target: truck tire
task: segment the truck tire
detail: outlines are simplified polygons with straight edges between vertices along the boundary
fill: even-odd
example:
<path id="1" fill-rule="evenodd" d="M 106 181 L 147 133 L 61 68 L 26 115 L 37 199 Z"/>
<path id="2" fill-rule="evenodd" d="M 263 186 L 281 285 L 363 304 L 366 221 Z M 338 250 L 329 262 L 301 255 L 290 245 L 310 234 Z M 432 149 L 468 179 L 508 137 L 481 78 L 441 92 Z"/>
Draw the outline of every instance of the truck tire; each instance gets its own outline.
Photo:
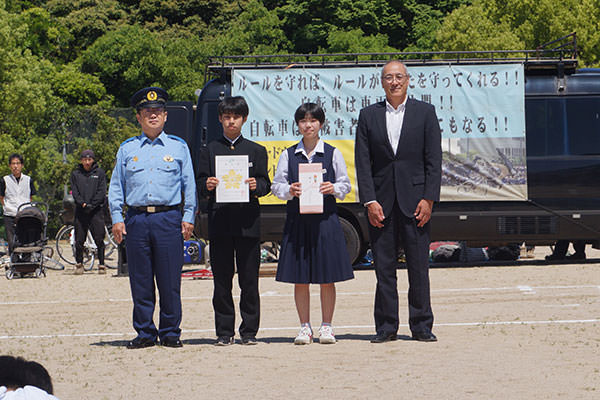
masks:
<path id="1" fill-rule="evenodd" d="M 341 225 L 346 243 L 350 261 L 351 261 L 352 265 L 359 261 L 359 257 L 361 256 L 361 250 L 362 248 L 360 236 L 355 226 L 349 221 L 342 217 L 338 217 Z"/>

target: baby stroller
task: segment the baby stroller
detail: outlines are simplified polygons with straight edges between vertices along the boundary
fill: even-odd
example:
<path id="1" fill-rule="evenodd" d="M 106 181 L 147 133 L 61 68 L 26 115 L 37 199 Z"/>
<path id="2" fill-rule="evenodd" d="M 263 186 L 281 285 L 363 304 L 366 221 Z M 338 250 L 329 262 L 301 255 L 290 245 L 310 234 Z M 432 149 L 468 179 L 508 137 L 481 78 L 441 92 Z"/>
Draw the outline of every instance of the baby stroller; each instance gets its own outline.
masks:
<path id="1" fill-rule="evenodd" d="M 30 202 L 19 206 L 15 220 L 15 232 L 13 245 L 9 264 L 6 268 L 6 275 L 7 279 L 12 279 L 17 273 L 20 276 L 33 273 L 36 277 L 46 276 L 43 253 L 44 247 L 47 243 L 46 233 L 48 206 L 46 203 Z"/>

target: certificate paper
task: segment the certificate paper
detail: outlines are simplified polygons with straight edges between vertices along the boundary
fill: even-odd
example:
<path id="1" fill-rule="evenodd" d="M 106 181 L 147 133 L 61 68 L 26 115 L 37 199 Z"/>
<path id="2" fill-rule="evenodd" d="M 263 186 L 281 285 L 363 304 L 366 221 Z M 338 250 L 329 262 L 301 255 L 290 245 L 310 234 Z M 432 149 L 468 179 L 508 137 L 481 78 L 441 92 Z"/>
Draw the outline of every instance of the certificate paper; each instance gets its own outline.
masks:
<path id="1" fill-rule="evenodd" d="M 215 157 L 215 166 L 216 178 L 220 181 L 216 188 L 216 203 L 245 203 L 249 202 L 249 185 L 245 182 L 249 177 L 249 163 L 247 155 L 225 156 L 216 156 Z"/>
<path id="2" fill-rule="evenodd" d="M 299 181 L 301 185 L 302 192 L 299 199 L 300 214 L 316 214 L 323 213 L 323 195 L 319 192 L 320 185 L 323 181 L 323 172 L 321 163 L 302 163 L 298 165 L 299 169 Z"/>

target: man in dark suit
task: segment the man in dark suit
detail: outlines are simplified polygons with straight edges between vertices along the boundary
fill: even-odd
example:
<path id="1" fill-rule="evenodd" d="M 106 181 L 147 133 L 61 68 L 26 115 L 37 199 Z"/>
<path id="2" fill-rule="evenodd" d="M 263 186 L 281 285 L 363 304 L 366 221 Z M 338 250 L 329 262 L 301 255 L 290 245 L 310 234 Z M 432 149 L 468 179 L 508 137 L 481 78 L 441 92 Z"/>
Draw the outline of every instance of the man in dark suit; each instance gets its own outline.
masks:
<path id="1" fill-rule="evenodd" d="M 208 200 L 210 254 L 214 283 L 213 304 L 217 339 L 214 345 L 223 346 L 233 344 L 235 313 L 232 295 L 232 282 L 236 266 L 241 290 L 240 309 L 242 320 L 239 330 L 242 344 L 251 345 L 256 344 L 256 335 L 259 327 L 260 311 L 258 284 L 258 277 L 260 262 L 260 207 L 258 198 L 270 193 L 270 183 L 267 170 L 267 153 L 264 147 L 240 136 L 242 125 L 246 122 L 249 111 L 247 104 L 242 96 L 224 98 L 218 107 L 219 119 L 223 127 L 223 137 L 208 144 L 200 153 L 197 178 L 200 197 Z M 248 155 L 249 178 L 245 182 L 249 187 L 249 203 L 217 203 L 215 193 L 220 180 L 216 177 L 215 156 Z"/>
<path id="2" fill-rule="evenodd" d="M 371 247 L 373 252 L 377 283 L 374 312 L 376 329 L 376 336 L 372 339 L 372 343 L 381 343 L 397 339 L 397 331 L 399 326 L 397 281 L 398 247 L 404 247 L 409 283 L 408 299 L 409 305 L 409 325 L 414 339 L 421 341 L 437 341 L 436 336 L 432 333 L 433 315 L 430 302 L 429 269 L 428 261 L 430 240 L 428 223 L 432 210 L 433 202 L 439 200 L 441 177 L 441 137 L 438 119 L 433 106 L 407 97 L 409 78 L 405 65 L 398 61 L 390 61 L 383 68 L 381 77 L 387 100 L 365 107 L 360 113 L 355 148 L 355 159 L 360 199 L 367 209 Z"/>

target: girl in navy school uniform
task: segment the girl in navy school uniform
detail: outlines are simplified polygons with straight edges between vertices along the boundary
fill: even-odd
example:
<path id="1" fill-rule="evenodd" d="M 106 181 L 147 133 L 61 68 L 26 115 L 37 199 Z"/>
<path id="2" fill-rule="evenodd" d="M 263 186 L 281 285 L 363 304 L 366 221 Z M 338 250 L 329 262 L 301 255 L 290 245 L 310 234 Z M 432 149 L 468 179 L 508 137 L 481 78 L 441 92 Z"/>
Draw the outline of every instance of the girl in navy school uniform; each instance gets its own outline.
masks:
<path id="1" fill-rule="evenodd" d="M 276 277 L 277 281 L 294 283 L 294 297 L 301 325 L 298 336 L 294 339 L 294 344 L 310 344 L 313 340 L 313 333 L 310 323 L 310 299 L 309 284 L 320 284 L 322 322 L 319 332 L 319 343 L 324 344 L 332 344 L 336 341 L 331 323 L 335 307 L 336 295 L 335 282 L 348 280 L 354 277 L 336 207 L 336 198 L 342 200 L 351 188 L 344 160 L 340 151 L 320 139 L 319 132 L 325 120 L 324 110 L 316 103 L 304 103 L 296 111 L 294 117 L 303 138 L 300 142 L 289 148 L 281 154 L 271 188 L 273 194 L 283 200 L 287 200 L 287 215 Z M 323 182 L 320 186 L 320 191 L 323 195 L 323 214 L 299 214 L 299 197 L 302 192 L 302 188 L 298 178 L 299 163 L 321 163 L 323 168 Z"/>

